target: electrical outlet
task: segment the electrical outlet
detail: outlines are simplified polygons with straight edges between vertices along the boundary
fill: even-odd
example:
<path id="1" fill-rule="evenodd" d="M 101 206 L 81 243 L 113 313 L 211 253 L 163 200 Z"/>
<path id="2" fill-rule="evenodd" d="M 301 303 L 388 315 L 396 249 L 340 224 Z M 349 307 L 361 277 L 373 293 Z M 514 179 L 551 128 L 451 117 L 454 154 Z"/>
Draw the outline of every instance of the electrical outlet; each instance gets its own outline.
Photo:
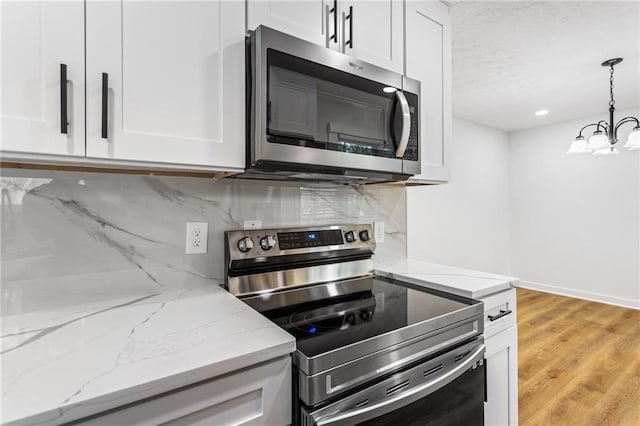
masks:
<path id="1" fill-rule="evenodd" d="M 208 222 L 186 222 L 186 254 L 192 254 L 207 253 L 208 227 Z"/>
<path id="2" fill-rule="evenodd" d="M 256 219 L 254 220 L 245 220 L 244 223 L 244 229 L 247 230 L 255 230 L 262 229 L 262 225 L 261 220 Z"/>
<path id="3" fill-rule="evenodd" d="M 384 221 L 377 221 L 375 222 L 374 223 L 374 236 L 376 243 L 380 243 L 384 242 L 385 233 L 384 232 Z"/>

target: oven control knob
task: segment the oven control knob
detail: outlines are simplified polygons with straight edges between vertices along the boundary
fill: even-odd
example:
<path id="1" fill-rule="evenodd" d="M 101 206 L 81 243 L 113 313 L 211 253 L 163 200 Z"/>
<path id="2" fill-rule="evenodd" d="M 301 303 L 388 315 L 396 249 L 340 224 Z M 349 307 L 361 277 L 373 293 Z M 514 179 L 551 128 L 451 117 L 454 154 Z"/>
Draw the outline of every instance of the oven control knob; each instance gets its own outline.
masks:
<path id="1" fill-rule="evenodd" d="M 249 237 L 243 237 L 238 241 L 237 246 L 240 251 L 244 253 L 248 252 L 252 249 L 254 245 L 252 239 Z"/>
<path id="2" fill-rule="evenodd" d="M 346 323 L 352 325 L 354 325 L 356 321 L 356 316 L 352 313 L 350 313 L 346 315 L 345 320 Z"/>
<path id="3" fill-rule="evenodd" d="M 359 232 L 359 237 L 361 241 L 365 242 L 369 240 L 370 238 L 369 234 L 367 230 L 363 230 Z"/>
<path id="4" fill-rule="evenodd" d="M 349 231 L 345 233 L 345 240 L 349 243 L 351 243 L 355 241 L 356 239 L 355 235 L 353 231 Z"/>
<path id="5" fill-rule="evenodd" d="M 260 247 L 265 251 L 269 250 L 276 245 L 276 241 L 274 237 L 275 236 L 267 236 L 260 239 Z"/>
<path id="6" fill-rule="evenodd" d="M 362 310 L 360 314 L 360 318 L 364 321 L 369 321 L 372 317 L 372 312 L 368 310 Z"/>

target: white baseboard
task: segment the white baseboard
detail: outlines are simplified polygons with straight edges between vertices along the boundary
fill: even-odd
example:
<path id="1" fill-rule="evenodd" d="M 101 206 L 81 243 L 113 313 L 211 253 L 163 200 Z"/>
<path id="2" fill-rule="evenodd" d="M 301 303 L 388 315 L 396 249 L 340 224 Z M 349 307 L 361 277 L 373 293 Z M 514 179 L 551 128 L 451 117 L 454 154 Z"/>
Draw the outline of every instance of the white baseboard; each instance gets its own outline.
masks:
<path id="1" fill-rule="evenodd" d="M 583 291 L 557 286 L 529 281 L 522 280 L 515 286 L 564 296 L 573 297 L 586 300 L 603 303 L 640 310 L 640 300 L 628 299 Z"/>

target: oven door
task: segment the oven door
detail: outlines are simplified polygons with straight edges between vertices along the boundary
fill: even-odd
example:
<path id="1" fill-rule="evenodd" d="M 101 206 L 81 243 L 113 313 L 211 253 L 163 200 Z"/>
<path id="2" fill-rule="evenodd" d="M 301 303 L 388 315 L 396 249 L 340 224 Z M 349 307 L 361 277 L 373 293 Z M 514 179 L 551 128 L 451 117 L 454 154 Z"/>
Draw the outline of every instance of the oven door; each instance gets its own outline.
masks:
<path id="1" fill-rule="evenodd" d="M 481 338 L 464 345 L 409 369 L 398 373 L 382 381 L 321 408 L 315 410 L 302 408 L 302 425 L 355 425 L 363 423 L 370 425 L 423 425 L 427 424 L 448 425 L 484 425 L 485 381 L 484 344 Z"/>
<path id="2" fill-rule="evenodd" d="M 252 69 L 254 85 L 252 89 L 252 130 L 251 163 L 265 162 L 317 166 L 331 168 L 383 172 L 395 174 L 408 174 L 416 171 L 409 164 L 418 165 L 418 116 L 420 83 L 395 73 L 260 25 L 252 36 Z"/>

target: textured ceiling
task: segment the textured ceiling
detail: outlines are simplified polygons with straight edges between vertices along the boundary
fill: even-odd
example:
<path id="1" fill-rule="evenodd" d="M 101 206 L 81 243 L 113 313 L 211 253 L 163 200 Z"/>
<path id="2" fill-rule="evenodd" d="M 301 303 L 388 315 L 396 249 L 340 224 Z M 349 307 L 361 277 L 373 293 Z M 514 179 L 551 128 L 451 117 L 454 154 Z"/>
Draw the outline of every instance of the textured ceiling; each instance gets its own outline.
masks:
<path id="1" fill-rule="evenodd" d="M 622 109 L 640 106 L 640 1 L 492 1 L 462 1 L 454 2 L 452 7 L 453 79 L 453 106 L 454 116 L 495 128 L 510 131 L 600 114 L 607 119 L 609 92 L 609 70 L 600 66 L 601 61 L 615 57 L 623 57 L 624 61 L 615 68 L 615 90 L 616 108 Z M 548 109 L 549 115 L 535 118 L 534 111 Z"/>

